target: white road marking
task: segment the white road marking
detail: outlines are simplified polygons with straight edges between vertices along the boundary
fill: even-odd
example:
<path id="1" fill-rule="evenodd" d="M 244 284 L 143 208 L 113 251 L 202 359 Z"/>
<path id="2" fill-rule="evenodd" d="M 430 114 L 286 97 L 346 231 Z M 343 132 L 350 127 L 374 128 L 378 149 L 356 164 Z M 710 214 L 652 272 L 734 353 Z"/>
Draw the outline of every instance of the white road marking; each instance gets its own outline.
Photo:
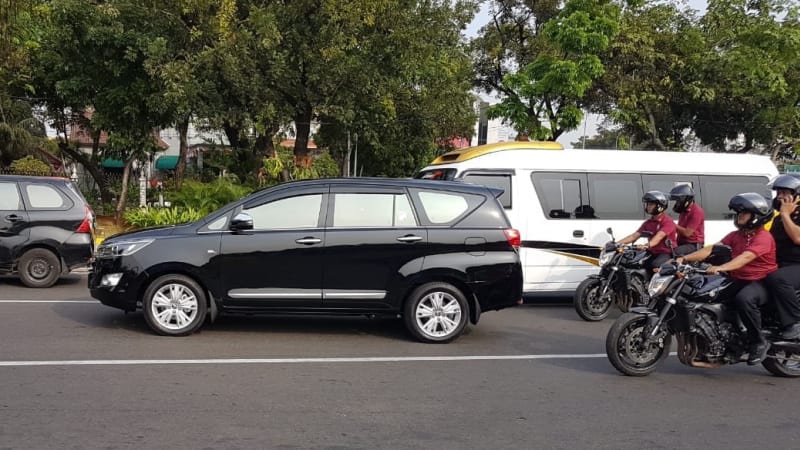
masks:
<path id="1" fill-rule="evenodd" d="M 0 300 L 0 303 L 85 303 L 89 303 L 100 304 L 99 300 L 31 300 L 20 299 L 16 300 Z"/>
<path id="2" fill-rule="evenodd" d="M 313 364 L 324 363 L 385 363 L 408 362 L 443 361 L 475 361 L 498 360 L 525 360 L 568 359 L 606 358 L 605 352 L 595 354 L 553 354 L 531 355 L 479 355 L 457 356 L 428 356 L 406 357 L 350 357 L 328 358 L 257 358 L 235 359 L 150 359 L 128 360 L 70 360 L 30 361 L 0 361 L 0 367 L 49 366 L 68 366 L 91 365 L 107 366 L 116 365 L 165 365 L 188 364 L 287 364 L 309 363 Z"/>

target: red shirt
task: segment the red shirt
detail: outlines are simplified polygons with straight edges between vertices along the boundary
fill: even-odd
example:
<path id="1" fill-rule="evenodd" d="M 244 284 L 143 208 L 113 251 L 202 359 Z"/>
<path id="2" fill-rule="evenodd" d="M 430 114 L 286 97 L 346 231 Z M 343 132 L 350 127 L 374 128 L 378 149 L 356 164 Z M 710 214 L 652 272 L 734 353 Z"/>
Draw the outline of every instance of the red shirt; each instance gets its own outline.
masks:
<path id="1" fill-rule="evenodd" d="M 744 281 L 754 281 L 763 279 L 769 274 L 777 269 L 776 258 L 776 247 L 775 242 L 771 234 L 762 227 L 754 232 L 746 233 L 740 230 L 729 233 L 726 237 L 722 239 L 721 243 L 730 246 L 732 250 L 732 257 L 735 258 L 745 251 L 749 251 L 756 255 L 755 259 L 740 269 L 731 272 L 731 276 L 736 279 Z"/>
<path id="2" fill-rule="evenodd" d="M 665 232 L 666 236 L 658 245 L 649 249 L 650 252 L 654 254 L 671 254 L 671 250 L 666 245 L 666 239 L 670 239 L 673 243 L 677 243 L 677 229 L 673 220 L 666 214 L 662 213 L 655 217 L 652 217 L 644 222 L 637 231 L 640 233 L 645 232 L 649 232 L 653 237 L 659 231 Z"/>
<path id="3" fill-rule="evenodd" d="M 692 203 L 685 211 L 681 212 L 679 216 L 678 225 L 684 228 L 688 228 L 694 230 L 694 233 L 689 237 L 685 237 L 679 233 L 677 241 L 678 245 L 681 245 L 691 243 L 704 243 L 704 210 L 698 205 L 696 203 Z"/>

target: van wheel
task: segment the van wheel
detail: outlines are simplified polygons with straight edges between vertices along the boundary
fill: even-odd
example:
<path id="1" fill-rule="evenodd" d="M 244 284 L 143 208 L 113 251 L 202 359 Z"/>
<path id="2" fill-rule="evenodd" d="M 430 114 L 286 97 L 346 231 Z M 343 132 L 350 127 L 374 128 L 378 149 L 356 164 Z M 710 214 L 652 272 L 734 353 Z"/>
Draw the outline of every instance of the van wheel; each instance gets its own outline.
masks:
<path id="1" fill-rule="evenodd" d="M 405 304 L 404 313 L 404 319 L 406 326 L 412 335 L 420 341 L 428 343 L 444 343 L 452 341 L 462 333 L 466 326 L 469 316 L 469 311 L 466 299 L 461 291 L 448 283 L 438 282 L 433 282 L 417 287 L 409 296 Z"/>
<path id="2" fill-rule="evenodd" d="M 61 270 L 61 266 L 59 258 L 52 252 L 48 250 L 40 248 L 34 248 L 24 253 L 20 259 L 18 265 L 18 273 L 21 280 L 27 287 L 36 288 L 48 288 L 55 284 L 59 277 Z"/>
<path id="3" fill-rule="evenodd" d="M 168 336 L 184 336 L 195 332 L 204 322 L 207 311 L 207 300 L 205 292 L 197 282 L 186 276 L 178 274 L 168 274 L 158 278 L 148 286 L 143 298 L 143 309 L 146 322 L 156 334 Z"/>

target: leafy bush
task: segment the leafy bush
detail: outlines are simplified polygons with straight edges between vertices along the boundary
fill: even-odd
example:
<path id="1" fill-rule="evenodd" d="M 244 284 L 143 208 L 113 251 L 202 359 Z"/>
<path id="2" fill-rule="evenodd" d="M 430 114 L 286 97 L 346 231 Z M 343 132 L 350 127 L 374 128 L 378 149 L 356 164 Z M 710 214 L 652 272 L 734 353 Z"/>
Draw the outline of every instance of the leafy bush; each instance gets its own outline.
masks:
<path id="1" fill-rule="evenodd" d="M 46 163 L 29 155 L 11 162 L 11 169 L 13 173 L 24 175 L 50 175 L 52 171 L 50 166 Z"/>
<path id="2" fill-rule="evenodd" d="M 245 196 L 251 192 L 250 188 L 235 183 L 227 179 L 217 179 L 208 183 L 202 183 L 194 181 L 185 181 L 179 191 L 166 192 L 166 198 L 176 207 L 192 209 L 196 210 L 203 215 L 205 215 L 231 202 L 239 199 Z"/>
<path id="3" fill-rule="evenodd" d="M 143 228 L 157 226 L 171 225 L 192 222 L 205 216 L 195 208 L 186 208 L 172 207 L 170 208 L 142 208 L 127 210 L 124 214 L 124 219 L 128 225 L 134 228 Z"/>

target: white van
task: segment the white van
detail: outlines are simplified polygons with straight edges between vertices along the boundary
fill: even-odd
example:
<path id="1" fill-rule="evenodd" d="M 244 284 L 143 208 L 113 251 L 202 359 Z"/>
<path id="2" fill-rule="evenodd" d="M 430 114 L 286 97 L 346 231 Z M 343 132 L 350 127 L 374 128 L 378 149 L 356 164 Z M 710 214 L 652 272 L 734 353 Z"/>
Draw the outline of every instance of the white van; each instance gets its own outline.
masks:
<path id="1" fill-rule="evenodd" d="M 616 237 L 621 238 L 635 231 L 646 218 L 641 201 L 644 191 L 657 190 L 667 193 L 676 185 L 687 183 L 694 188 L 696 202 L 706 211 L 705 236 L 706 244 L 717 242 L 733 229 L 732 216 L 727 207 L 729 199 L 737 193 L 758 192 L 770 198 L 771 190 L 767 185 L 779 172 L 768 157 L 748 154 L 564 149 L 555 142 L 509 142 L 461 149 L 440 156 L 417 174 L 417 178 L 448 179 L 499 187 L 505 190 L 500 199 L 513 226 L 520 231 L 522 239 L 521 257 L 524 268 L 524 291 L 526 295 L 571 294 L 585 277 L 596 272 L 600 247 L 610 239 L 605 229 L 612 228 Z M 677 216 L 670 208 L 668 211 L 677 222 Z"/>

